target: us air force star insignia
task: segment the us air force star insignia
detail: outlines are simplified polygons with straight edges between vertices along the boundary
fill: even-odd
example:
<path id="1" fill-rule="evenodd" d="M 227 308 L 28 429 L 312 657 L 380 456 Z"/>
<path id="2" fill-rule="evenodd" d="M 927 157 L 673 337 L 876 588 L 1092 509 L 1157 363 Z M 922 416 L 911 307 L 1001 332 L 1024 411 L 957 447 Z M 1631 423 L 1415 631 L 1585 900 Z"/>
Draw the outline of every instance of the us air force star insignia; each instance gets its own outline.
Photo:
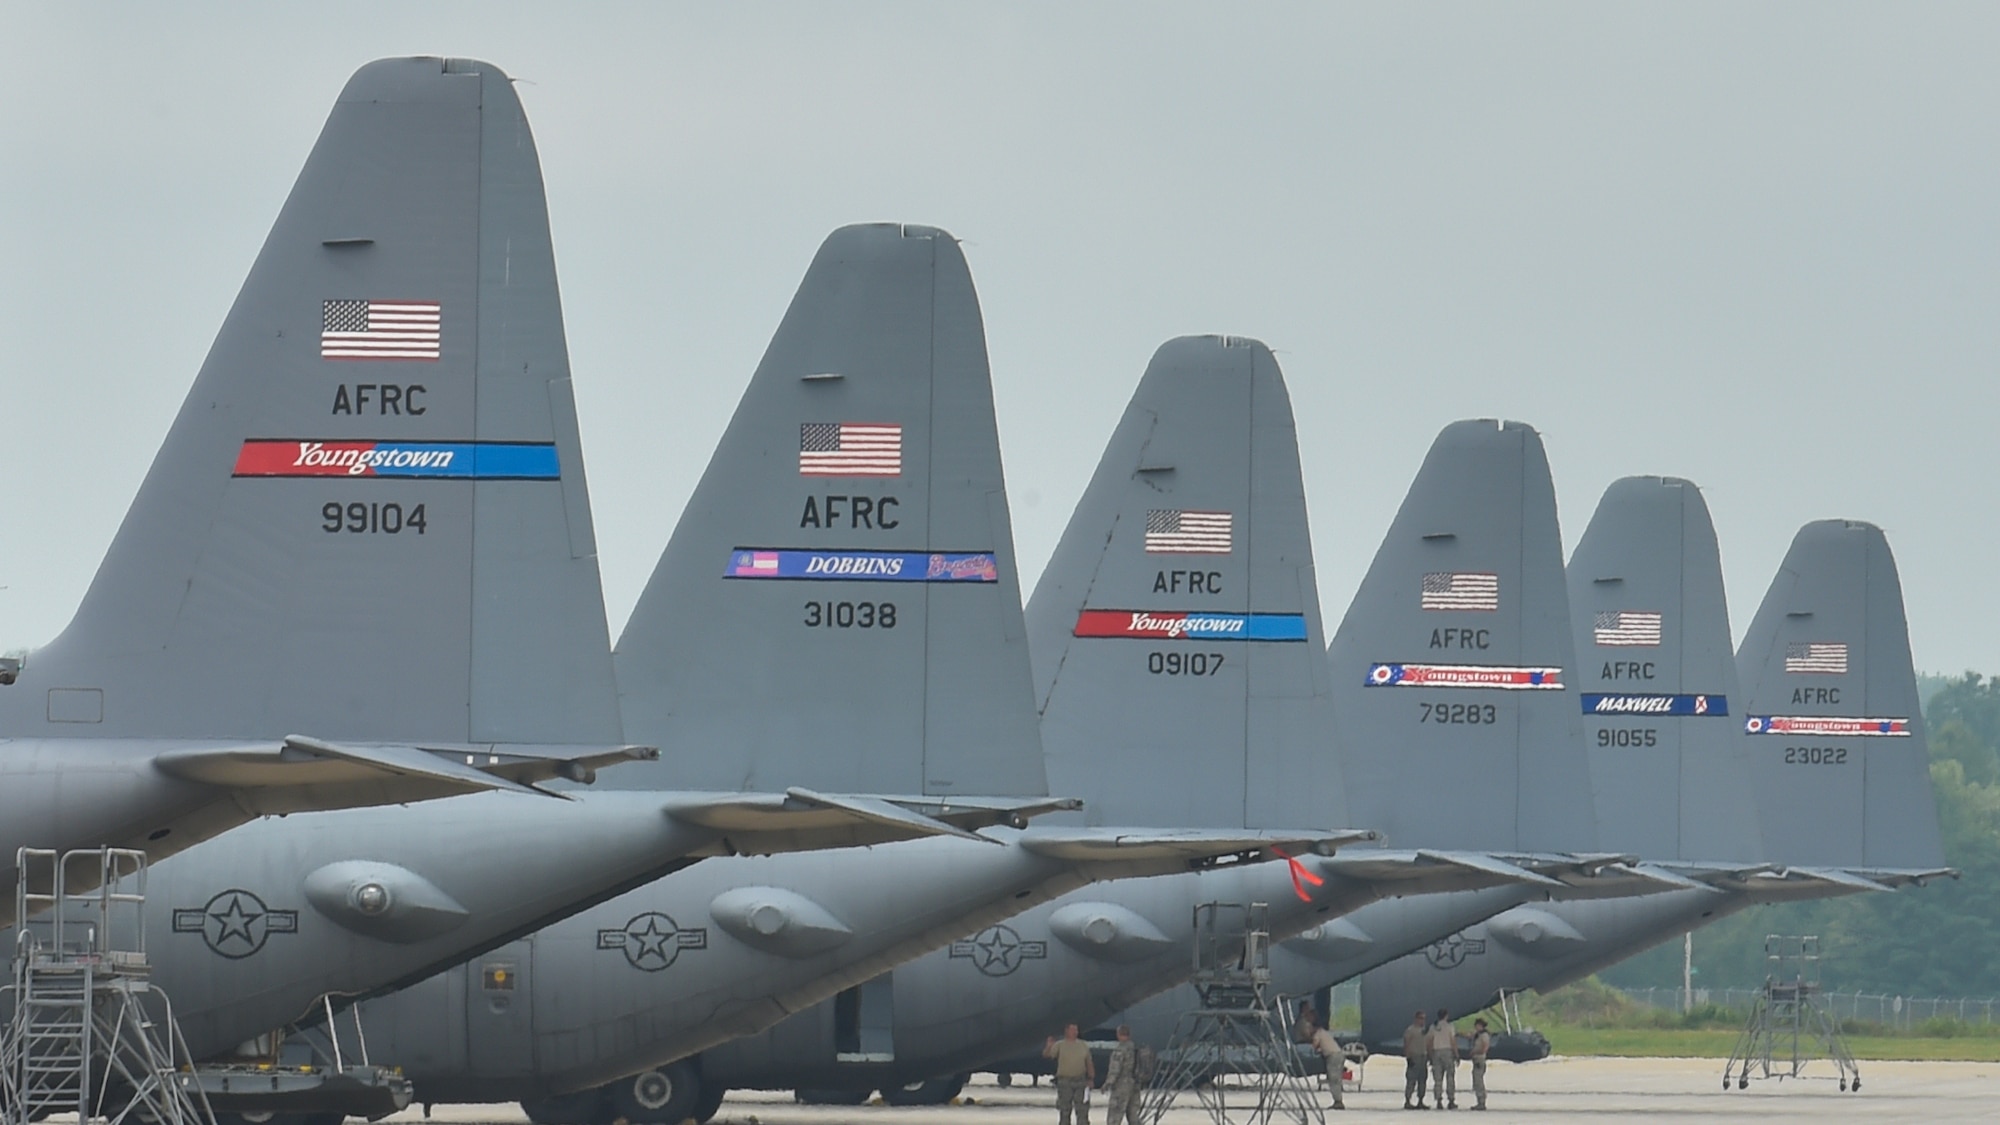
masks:
<path id="1" fill-rule="evenodd" d="M 1024 941 L 1009 925 L 996 925 L 980 932 L 972 938 L 951 943 L 949 958 L 970 958 L 981 973 L 995 977 L 1009 975 L 1019 968 L 1023 960 L 1047 958 L 1047 941 Z"/>
<path id="2" fill-rule="evenodd" d="M 242 959 L 258 953 L 272 934 L 296 933 L 298 929 L 298 911 L 270 909 L 253 891 L 230 889 L 217 894 L 202 908 L 180 908 L 173 911 L 172 928 L 175 933 L 199 933 L 211 951 L 230 959 Z"/>
<path id="3" fill-rule="evenodd" d="M 1465 938 L 1462 933 L 1454 933 L 1448 937 L 1435 942 L 1425 949 L 1425 958 L 1435 969 L 1449 970 L 1464 962 L 1467 957 L 1484 953 L 1486 944 L 1484 939 Z"/>
<path id="4" fill-rule="evenodd" d="M 707 945 L 707 928 L 680 929 L 670 916 L 657 912 L 645 912 L 633 917 L 621 928 L 601 929 L 597 931 L 597 949 L 621 949 L 630 965 L 642 971 L 657 972 L 669 967 L 682 949 L 705 949 Z"/>

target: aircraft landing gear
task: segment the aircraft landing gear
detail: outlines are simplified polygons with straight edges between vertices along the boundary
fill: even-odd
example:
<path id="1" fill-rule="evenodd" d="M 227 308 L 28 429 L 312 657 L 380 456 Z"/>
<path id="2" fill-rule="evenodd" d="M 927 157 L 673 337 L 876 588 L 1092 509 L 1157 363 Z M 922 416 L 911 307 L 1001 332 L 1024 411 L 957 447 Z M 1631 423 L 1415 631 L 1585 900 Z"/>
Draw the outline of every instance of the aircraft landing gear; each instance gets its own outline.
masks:
<path id="1" fill-rule="evenodd" d="M 612 1120 L 622 1117 L 633 1125 L 678 1125 L 693 1114 L 701 1093 L 700 1075 L 690 1061 L 680 1060 L 662 1067 L 645 1071 L 611 1085 Z M 608 1120 L 600 1125 L 611 1125 Z"/>
<path id="2" fill-rule="evenodd" d="M 680 1060 L 597 1088 L 520 1103 L 533 1125 L 613 1125 L 621 1119 L 629 1125 L 679 1125 L 691 1116 L 704 1121 L 719 1108 L 721 1091 L 716 1091 L 711 1105 L 698 1069 L 690 1060 Z"/>
<path id="3" fill-rule="evenodd" d="M 947 1104 L 961 1092 L 969 1078 L 969 1073 L 929 1079 L 911 1083 L 900 1087 L 885 1087 L 880 1091 L 885 1103 L 892 1106 L 933 1106 Z"/>

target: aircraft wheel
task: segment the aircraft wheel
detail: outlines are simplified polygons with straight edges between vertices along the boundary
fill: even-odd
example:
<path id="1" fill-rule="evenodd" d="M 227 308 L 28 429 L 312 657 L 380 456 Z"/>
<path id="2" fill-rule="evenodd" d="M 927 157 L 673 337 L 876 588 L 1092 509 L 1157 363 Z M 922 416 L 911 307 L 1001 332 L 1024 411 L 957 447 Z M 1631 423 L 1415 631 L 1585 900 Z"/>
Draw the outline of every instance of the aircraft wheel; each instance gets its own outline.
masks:
<path id="1" fill-rule="evenodd" d="M 1013 1077 L 1012 1073 L 1003 1071 L 996 1075 L 997 1084 L 1002 1088 L 1010 1088 L 1013 1082 Z"/>
<path id="2" fill-rule="evenodd" d="M 700 1091 L 700 1076 L 691 1062 L 681 1060 L 659 1068 L 647 1070 L 614 1084 L 612 1100 L 615 1116 L 622 1116 L 635 1125 L 678 1125 L 692 1114 Z"/>
<path id="3" fill-rule="evenodd" d="M 830 1088 L 801 1088 L 794 1091 L 795 1099 L 799 1103 L 813 1105 L 859 1106 L 865 1103 L 871 1091 Z"/>
<path id="4" fill-rule="evenodd" d="M 880 1091 L 885 1103 L 892 1106 L 933 1106 L 946 1104 L 961 1092 L 969 1076 L 964 1074 L 934 1078 L 915 1082 L 899 1087 L 885 1087 Z"/>
<path id="5" fill-rule="evenodd" d="M 704 1081 L 691 1116 L 701 1125 L 706 1125 L 718 1112 L 727 1092 L 727 1088 L 718 1083 L 711 1083 Z"/>

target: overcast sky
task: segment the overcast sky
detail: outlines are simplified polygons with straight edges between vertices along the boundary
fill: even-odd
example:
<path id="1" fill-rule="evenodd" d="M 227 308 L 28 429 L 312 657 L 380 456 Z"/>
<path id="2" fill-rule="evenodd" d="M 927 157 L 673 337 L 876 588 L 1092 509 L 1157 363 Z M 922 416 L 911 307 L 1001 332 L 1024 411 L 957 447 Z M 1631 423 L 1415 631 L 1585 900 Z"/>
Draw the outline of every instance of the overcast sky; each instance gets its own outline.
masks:
<path id="1" fill-rule="evenodd" d="M 612 632 L 616 636 L 817 245 L 834 226 L 871 219 L 935 223 L 962 237 L 982 297 L 1025 588 L 1031 588 L 1152 350 L 1175 334 L 1222 332 L 1260 337 L 1277 350 L 1294 395 L 1328 626 L 1337 623 L 1437 429 L 1463 416 L 1522 418 L 1544 433 L 1571 545 L 1609 481 L 1635 472 L 1683 475 L 1703 485 L 1718 526 L 1739 637 L 1799 524 L 1823 516 L 1878 521 L 1898 551 L 1919 667 L 2000 671 L 2000 522 L 1994 516 L 2000 327 L 2000 6 L 1915 4 L 1001 5 L 36 5 L 0 3 L 0 649 L 45 643 L 71 616 L 344 80 L 372 57 L 439 53 L 485 57 L 518 77 L 544 163 Z"/>

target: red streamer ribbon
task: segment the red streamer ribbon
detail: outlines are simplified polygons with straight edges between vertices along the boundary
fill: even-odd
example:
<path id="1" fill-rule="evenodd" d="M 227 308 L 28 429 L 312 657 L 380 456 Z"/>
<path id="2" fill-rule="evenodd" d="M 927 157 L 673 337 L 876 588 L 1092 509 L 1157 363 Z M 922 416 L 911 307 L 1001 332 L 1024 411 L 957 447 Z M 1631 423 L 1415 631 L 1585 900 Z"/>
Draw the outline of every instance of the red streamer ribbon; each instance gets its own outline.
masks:
<path id="1" fill-rule="evenodd" d="M 1313 899 L 1307 888 L 1307 884 L 1316 887 L 1323 885 L 1324 879 L 1306 867 L 1302 862 L 1279 847 L 1273 845 L 1269 850 L 1274 854 L 1287 862 L 1291 879 L 1295 892 L 1301 901 L 1309 902 Z"/>

